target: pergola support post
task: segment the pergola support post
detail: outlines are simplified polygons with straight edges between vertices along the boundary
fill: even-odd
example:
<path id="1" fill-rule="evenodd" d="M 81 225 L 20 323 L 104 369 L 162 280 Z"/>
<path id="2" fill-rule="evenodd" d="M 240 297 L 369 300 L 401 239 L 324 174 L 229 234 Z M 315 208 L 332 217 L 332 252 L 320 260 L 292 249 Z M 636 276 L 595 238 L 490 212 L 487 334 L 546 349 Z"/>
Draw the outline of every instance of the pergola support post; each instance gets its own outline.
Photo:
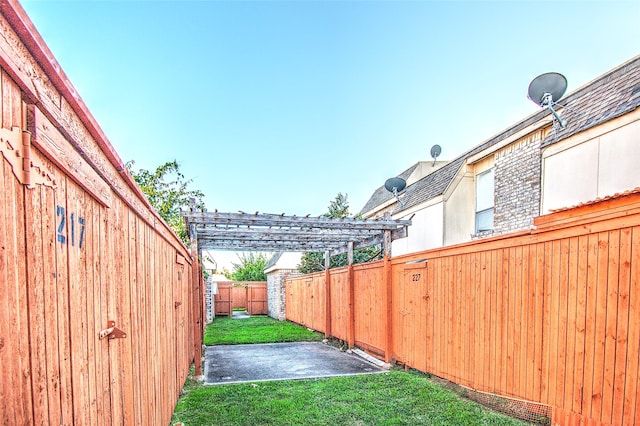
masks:
<path id="1" fill-rule="evenodd" d="M 200 264 L 198 244 L 196 227 L 193 223 L 189 225 L 190 246 L 190 250 L 192 258 L 192 301 L 193 323 L 194 365 L 196 377 L 202 376 L 202 345 L 203 341 L 202 318 L 202 307 L 201 292 L 202 294 Z M 195 199 L 190 199 L 191 211 L 195 211 Z"/>
<path id="2" fill-rule="evenodd" d="M 327 339 L 331 338 L 331 280 L 329 268 L 330 266 L 330 251 L 325 251 L 325 338 Z"/>

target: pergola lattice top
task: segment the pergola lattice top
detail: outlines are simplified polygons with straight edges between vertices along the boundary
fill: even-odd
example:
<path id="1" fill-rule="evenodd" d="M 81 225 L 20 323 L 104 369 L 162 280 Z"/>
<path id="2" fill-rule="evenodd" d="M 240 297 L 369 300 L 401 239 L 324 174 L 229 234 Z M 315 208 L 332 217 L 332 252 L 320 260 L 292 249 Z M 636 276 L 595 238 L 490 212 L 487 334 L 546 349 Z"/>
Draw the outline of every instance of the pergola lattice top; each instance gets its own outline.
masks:
<path id="1" fill-rule="evenodd" d="M 385 242 L 385 234 L 389 244 L 392 240 L 407 237 L 407 227 L 411 224 L 411 220 L 335 218 L 303 216 L 304 217 L 257 213 L 253 214 L 242 213 L 200 212 L 190 211 L 182 214 L 192 241 L 196 239 L 198 250 L 270 251 L 283 252 L 328 251 L 332 254 L 347 252 L 350 245 L 355 249 Z"/>

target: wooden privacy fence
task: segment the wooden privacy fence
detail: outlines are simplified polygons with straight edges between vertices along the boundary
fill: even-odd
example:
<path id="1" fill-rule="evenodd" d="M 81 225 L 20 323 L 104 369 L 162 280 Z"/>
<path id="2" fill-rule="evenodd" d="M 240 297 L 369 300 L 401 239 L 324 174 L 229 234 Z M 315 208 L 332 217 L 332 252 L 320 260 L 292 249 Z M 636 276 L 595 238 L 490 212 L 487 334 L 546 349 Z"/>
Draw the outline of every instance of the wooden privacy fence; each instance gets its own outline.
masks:
<path id="1" fill-rule="evenodd" d="M 214 307 L 216 316 L 227 315 L 231 315 L 234 309 L 244 308 L 251 315 L 265 315 L 268 313 L 267 296 L 267 282 L 217 282 L 218 290 L 214 297 Z"/>
<path id="2" fill-rule="evenodd" d="M 637 192 L 538 218 L 535 230 L 408 255 L 381 262 L 288 279 L 286 294 L 287 318 L 365 348 L 374 353 L 477 390 L 549 405 L 553 408 L 553 424 L 640 425 L 640 379 L 638 374 L 640 346 L 640 196 Z M 330 298 L 330 321 L 325 318 L 327 294 Z"/>
<path id="3" fill-rule="evenodd" d="M 0 162 L 0 413 L 0 424 L 100 425 L 105 424 L 167 425 L 193 359 L 198 366 L 202 337 L 201 279 L 197 264 L 192 261 L 189 252 L 150 207 L 95 122 L 75 93 L 18 3 L 9 0 L 0 4 L 0 87 L 1 95 Z"/>

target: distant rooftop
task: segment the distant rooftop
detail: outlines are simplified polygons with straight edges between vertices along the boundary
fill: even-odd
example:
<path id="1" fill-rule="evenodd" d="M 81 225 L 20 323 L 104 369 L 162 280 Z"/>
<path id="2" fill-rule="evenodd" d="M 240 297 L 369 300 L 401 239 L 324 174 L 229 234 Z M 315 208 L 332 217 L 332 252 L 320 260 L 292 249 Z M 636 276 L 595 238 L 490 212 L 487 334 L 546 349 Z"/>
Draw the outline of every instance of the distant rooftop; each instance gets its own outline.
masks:
<path id="1" fill-rule="evenodd" d="M 565 130 L 558 128 L 548 133 L 541 146 L 546 147 L 595 126 L 633 111 L 640 106 L 640 54 L 567 95 L 558 102 L 560 114 L 567 123 Z M 493 146 L 522 130 L 550 116 L 550 112 L 546 108 L 540 110 L 469 150 L 453 160 L 448 164 L 413 183 L 408 185 L 402 196 L 404 207 L 397 206 L 397 211 L 401 211 L 443 194 L 449 186 L 460 169 L 468 158 Z M 359 213 L 364 214 L 391 200 L 394 196 L 382 186 L 377 188 Z M 416 163 L 398 176 L 406 180 L 420 163 Z"/>

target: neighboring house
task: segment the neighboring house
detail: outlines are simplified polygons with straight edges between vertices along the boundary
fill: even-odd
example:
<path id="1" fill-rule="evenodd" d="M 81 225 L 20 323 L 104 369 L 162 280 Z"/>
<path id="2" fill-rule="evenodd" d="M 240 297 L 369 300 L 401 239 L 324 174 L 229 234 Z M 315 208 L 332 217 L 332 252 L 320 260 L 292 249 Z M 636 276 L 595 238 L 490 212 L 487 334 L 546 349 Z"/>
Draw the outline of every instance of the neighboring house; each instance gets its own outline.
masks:
<path id="1" fill-rule="evenodd" d="M 394 219 L 412 218 L 408 238 L 393 241 L 393 254 L 398 255 L 526 229 L 533 227 L 533 218 L 551 210 L 640 187 L 640 168 L 636 164 L 640 151 L 640 55 L 576 90 L 559 101 L 557 110 L 568 123 L 565 129 L 554 126 L 549 111 L 542 109 L 448 163 L 430 171 L 427 163 L 420 162 L 400 174 L 407 182 L 407 188 L 400 196 L 401 206 L 383 186 L 375 191 L 359 213 L 365 218 L 378 217 L 390 210 Z"/>
<path id="2" fill-rule="evenodd" d="M 640 55 L 578 90 L 567 100 L 562 117 L 567 120 L 567 127 L 554 135 L 549 135 L 542 143 L 542 196 L 541 213 L 547 213 L 553 210 L 623 192 L 640 186 Z"/>
<path id="3" fill-rule="evenodd" d="M 302 253 L 288 252 L 284 253 L 278 253 L 274 254 L 265 267 L 264 271 L 267 276 L 267 286 L 268 316 L 282 321 L 286 319 L 285 292 L 285 279 L 289 276 L 299 274 L 297 267 L 299 265 Z"/>

